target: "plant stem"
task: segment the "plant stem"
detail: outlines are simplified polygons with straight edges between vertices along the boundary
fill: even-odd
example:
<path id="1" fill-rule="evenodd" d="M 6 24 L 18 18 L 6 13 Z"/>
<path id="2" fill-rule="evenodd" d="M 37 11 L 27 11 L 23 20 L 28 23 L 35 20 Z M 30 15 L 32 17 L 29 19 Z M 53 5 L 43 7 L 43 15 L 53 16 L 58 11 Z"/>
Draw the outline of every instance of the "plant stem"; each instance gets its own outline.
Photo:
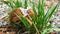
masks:
<path id="1" fill-rule="evenodd" d="M 33 23 L 32 22 L 32 21 L 27 18 L 26 18 L 30 24 L 31 23 L 33 24 L 35 29 L 36 29 L 37 33 L 39 34 L 39 31 L 36 25 Z"/>
<path id="2" fill-rule="evenodd" d="M 39 34 L 39 31 L 36 25 L 33 23 L 32 22 L 32 21 L 27 18 L 26 18 L 29 23 L 31 23 L 33 24 L 35 29 L 36 29 L 37 33 Z M 17 15 L 17 16 L 19 19 L 21 18 Z"/>
<path id="3" fill-rule="evenodd" d="M 40 34 L 38 29 L 34 23 L 33 24 L 38 34 Z"/>

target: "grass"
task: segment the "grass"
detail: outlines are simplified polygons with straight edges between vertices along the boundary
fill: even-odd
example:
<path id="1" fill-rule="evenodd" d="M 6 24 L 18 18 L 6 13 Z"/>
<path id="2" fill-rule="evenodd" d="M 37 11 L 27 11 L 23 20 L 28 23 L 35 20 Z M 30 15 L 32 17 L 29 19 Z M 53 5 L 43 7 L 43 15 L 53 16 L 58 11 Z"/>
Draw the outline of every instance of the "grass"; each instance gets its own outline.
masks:
<path id="1" fill-rule="evenodd" d="M 20 18 L 20 20 L 26 28 L 28 32 L 29 30 L 30 33 L 28 34 L 30 34 L 33 32 L 35 34 L 35 33 L 38 34 L 46 34 L 46 33 L 50 28 L 51 30 L 52 25 L 51 27 L 51 24 L 48 24 L 50 18 L 55 11 L 58 7 L 60 2 L 55 6 L 49 8 L 46 14 L 44 12 L 44 0 L 39 0 L 37 6 L 34 2 L 30 3 L 32 4 L 32 8 L 35 14 L 28 19 L 32 24 L 31 26 L 26 19 L 26 17 L 23 17 L 23 14 L 22 16 L 20 15 L 15 14 Z M 12 8 L 12 9 L 18 7 L 16 8 L 21 7 L 25 8 L 26 9 L 27 8 L 29 3 L 28 4 L 26 0 L 25 0 L 24 4 L 25 2 L 24 7 L 22 6 L 22 2 L 20 2 L 17 0 L 15 1 L 4 1 L 4 3 L 8 5 L 8 6 Z M 37 11 L 36 12 L 36 10 L 37 10 Z M 12 20 L 12 19 L 11 18 L 11 20 Z M 18 25 L 18 24 L 17 23 L 17 25 Z M 23 26 L 23 28 L 24 28 L 24 27 Z M 32 29 L 32 32 L 31 31 Z"/>

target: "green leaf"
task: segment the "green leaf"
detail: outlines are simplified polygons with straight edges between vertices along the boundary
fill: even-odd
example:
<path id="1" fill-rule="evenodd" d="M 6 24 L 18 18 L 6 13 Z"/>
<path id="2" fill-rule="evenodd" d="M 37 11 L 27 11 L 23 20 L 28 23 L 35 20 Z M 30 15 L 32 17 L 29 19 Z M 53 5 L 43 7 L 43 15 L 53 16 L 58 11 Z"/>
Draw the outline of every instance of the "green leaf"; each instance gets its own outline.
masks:
<path id="1" fill-rule="evenodd" d="M 45 17 L 45 20 L 51 17 L 53 13 L 57 8 L 59 4 L 59 2 L 56 6 L 52 7 L 49 9 L 44 17 Z"/>
<path id="2" fill-rule="evenodd" d="M 44 15 L 44 4 L 41 4 L 40 0 L 39 0 L 38 5 L 38 16 L 40 16 L 42 18 Z"/>
<path id="3" fill-rule="evenodd" d="M 26 7 L 23 7 L 27 9 L 28 3 L 27 5 L 27 0 L 25 0 L 24 4 L 25 2 L 24 6 Z"/>
<path id="4" fill-rule="evenodd" d="M 27 27 L 29 27 L 29 25 L 26 19 L 27 18 L 21 17 L 21 20 L 23 24 Z"/>

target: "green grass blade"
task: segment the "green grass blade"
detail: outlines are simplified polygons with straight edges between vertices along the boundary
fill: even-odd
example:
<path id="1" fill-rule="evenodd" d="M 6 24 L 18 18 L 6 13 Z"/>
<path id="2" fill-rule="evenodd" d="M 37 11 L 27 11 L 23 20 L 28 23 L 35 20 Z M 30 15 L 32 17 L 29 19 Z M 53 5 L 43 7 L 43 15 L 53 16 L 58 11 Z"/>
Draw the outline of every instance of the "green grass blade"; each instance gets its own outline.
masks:
<path id="1" fill-rule="evenodd" d="M 26 7 L 23 7 L 27 9 L 28 3 L 27 5 L 27 0 L 25 0 L 25 4 L 23 5 Z"/>
<path id="2" fill-rule="evenodd" d="M 44 4 L 41 4 L 40 0 L 39 0 L 38 5 L 38 15 L 42 17 L 44 16 Z"/>
<path id="3" fill-rule="evenodd" d="M 21 20 L 26 27 L 29 27 L 29 25 L 27 21 L 24 17 L 21 17 Z"/>
<path id="4" fill-rule="evenodd" d="M 59 5 L 59 3 L 55 6 L 50 8 L 47 12 L 45 16 L 44 15 L 45 19 L 46 19 L 50 18 L 55 10 L 56 10 L 58 5 Z"/>
<path id="5" fill-rule="evenodd" d="M 30 25 L 24 16 L 23 18 L 23 15 L 20 15 L 18 16 L 15 12 L 15 14 L 21 21 L 24 25 L 24 26 L 28 28 Z"/>

